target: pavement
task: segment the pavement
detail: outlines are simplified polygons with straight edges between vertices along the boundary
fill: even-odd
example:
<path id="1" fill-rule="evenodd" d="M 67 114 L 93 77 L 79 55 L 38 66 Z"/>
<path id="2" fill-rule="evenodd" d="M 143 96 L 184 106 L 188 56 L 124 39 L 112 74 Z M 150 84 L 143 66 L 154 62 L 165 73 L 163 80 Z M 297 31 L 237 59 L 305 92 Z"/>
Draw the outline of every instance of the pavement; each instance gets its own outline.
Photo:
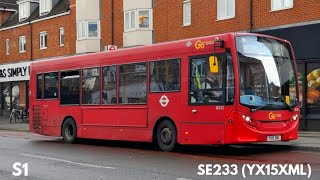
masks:
<path id="1" fill-rule="evenodd" d="M 29 124 L 25 122 L 23 124 L 21 119 L 17 119 L 15 123 L 15 121 L 14 118 L 10 124 L 10 118 L 6 116 L 0 116 L 0 130 L 4 130 L 19 131 L 29 131 Z"/>
<path id="2" fill-rule="evenodd" d="M 316 152 L 320 152 L 320 132 L 300 131 L 299 132 L 299 137 L 297 140 L 285 142 L 270 142 L 264 143 L 250 144 L 250 146 L 261 146 L 261 145 L 266 147 L 271 146 L 278 146 L 281 148 L 289 148 L 295 150 L 311 151 Z M 19 131 L 23 131 L 28 132 L 29 130 L 29 124 L 27 123 L 21 123 L 21 119 L 17 119 L 17 122 L 12 121 L 12 123 L 9 123 L 10 121 L 9 117 L 1 116 L 0 117 L 0 130 Z"/>

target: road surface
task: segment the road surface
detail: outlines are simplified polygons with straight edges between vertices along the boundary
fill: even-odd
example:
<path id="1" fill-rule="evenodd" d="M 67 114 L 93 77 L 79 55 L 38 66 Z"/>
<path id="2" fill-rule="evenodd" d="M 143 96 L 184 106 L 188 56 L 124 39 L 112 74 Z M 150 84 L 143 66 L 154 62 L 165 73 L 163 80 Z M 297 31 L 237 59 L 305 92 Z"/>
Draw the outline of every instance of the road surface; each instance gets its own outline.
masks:
<path id="1" fill-rule="evenodd" d="M 314 152 L 291 151 L 290 147 L 284 147 L 260 145 L 234 146 L 219 147 L 215 146 L 205 146 L 201 147 L 187 146 L 179 147 L 176 152 L 161 152 L 148 143 L 142 143 L 82 140 L 79 144 L 66 144 L 62 142 L 60 138 L 45 137 L 27 132 L 0 131 L 0 179 L 49 180 L 55 180 L 66 179 L 70 180 L 121 179 L 171 179 L 176 180 L 199 179 L 243 179 L 242 168 L 244 164 L 251 165 L 260 165 L 275 164 L 276 168 L 280 171 L 279 165 L 290 164 L 294 165 L 298 164 L 302 165 L 307 175 L 295 176 L 286 176 L 283 171 L 280 176 L 269 176 L 259 173 L 258 176 L 250 176 L 248 167 L 245 172 L 247 179 L 307 179 L 308 173 L 308 163 L 311 168 L 311 174 L 310 179 L 320 179 L 320 153 Z M 232 169 L 231 165 L 236 165 L 238 172 L 234 175 L 223 175 L 219 176 L 209 175 L 197 175 L 202 172 L 197 168 L 202 164 L 209 168 L 207 172 L 209 174 L 217 170 L 210 171 L 211 165 L 221 166 L 225 165 Z M 13 176 L 12 173 L 20 173 L 12 166 L 18 162 L 22 164 L 28 163 L 27 167 L 15 166 L 21 169 L 21 176 Z M 267 173 L 266 167 L 263 171 Z M 25 174 L 26 168 L 28 173 Z M 253 172 L 257 172 L 258 168 Z"/>

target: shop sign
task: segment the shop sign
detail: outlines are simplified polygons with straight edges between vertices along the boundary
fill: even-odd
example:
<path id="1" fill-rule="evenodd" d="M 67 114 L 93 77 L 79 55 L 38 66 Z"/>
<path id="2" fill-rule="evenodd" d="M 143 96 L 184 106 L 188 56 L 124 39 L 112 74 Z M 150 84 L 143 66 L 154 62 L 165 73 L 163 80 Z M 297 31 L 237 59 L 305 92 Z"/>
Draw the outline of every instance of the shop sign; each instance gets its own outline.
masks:
<path id="1" fill-rule="evenodd" d="M 19 81 L 25 81 L 30 79 L 30 62 L 21 62 L 23 63 L 18 63 L 10 64 L 0 65 L 0 82 Z"/>

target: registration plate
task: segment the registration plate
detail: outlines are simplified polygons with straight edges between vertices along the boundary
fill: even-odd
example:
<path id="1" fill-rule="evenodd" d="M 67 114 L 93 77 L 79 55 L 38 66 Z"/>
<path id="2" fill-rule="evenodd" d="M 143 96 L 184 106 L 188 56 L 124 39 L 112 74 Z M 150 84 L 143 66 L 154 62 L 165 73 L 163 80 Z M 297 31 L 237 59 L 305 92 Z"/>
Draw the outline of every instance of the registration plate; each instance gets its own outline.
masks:
<path id="1" fill-rule="evenodd" d="M 273 136 L 267 136 L 267 141 L 280 141 L 281 139 L 281 135 L 277 135 Z"/>

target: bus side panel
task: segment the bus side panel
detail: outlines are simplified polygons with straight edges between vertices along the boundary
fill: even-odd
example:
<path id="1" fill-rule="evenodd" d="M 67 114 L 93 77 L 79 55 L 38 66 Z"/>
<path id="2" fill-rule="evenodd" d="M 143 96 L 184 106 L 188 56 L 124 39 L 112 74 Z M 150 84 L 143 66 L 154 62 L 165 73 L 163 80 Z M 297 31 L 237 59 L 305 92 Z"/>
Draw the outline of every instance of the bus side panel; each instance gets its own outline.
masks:
<path id="1" fill-rule="evenodd" d="M 85 125 L 94 125 L 115 126 L 137 127 L 146 127 L 147 125 L 147 108 L 145 107 L 116 107 L 118 108 L 113 107 L 109 108 L 110 107 L 106 107 L 102 108 L 82 108 L 82 124 Z"/>

